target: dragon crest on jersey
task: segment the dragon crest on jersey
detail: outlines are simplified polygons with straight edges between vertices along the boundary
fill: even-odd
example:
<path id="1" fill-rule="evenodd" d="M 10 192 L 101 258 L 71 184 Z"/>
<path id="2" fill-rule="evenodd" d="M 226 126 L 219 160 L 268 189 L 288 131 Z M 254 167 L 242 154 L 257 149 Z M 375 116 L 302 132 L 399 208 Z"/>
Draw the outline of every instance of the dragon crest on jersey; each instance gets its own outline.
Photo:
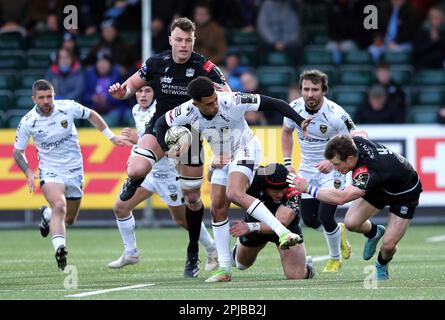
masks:
<path id="1" fill-rule="evenodd" d="M 327 125 L 320 124 L 319 129 L 320 127 L 320 132 L 324 134 L 327 132 Z"/>
<path id="2" fill-rule="evenodd" d="M 61 121 L 61 125 L 65 130 L 68 126 L 68 124 L 67 120 L 63 120 Z"/>

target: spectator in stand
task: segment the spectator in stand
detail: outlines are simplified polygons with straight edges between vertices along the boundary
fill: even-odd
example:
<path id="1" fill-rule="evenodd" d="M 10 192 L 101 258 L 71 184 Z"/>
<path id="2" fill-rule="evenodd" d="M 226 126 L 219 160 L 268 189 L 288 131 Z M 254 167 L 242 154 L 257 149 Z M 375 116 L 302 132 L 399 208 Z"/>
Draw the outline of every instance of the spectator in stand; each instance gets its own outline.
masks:
<path id="1" fill-rule="evenodd" d="M 101 41 L 96 45 L 92 48 L 84 62 L 88 65 L 93 64 L 96 59 L 98 52 L 102 49 L 107 49 L 111 52 L 111 56 L 113 60 L 119 67 L 121 76 L 126 76 L 127 74 L 132 72 L 134 61 L 136 61 L 133 51 L 132 47 L 120 37 L 118 31 L 114 25 L 113 21 L 108 20 L 101 23 Z"/>
<path id="2" fill-rule="evenodd" d="M 39 32 L 60 32 L 60 27 L 58 18 L 64 17 L 63 10 L 65 6 L 65 0 L 34 0 L 28 1 L 27 8 L 27 26 L 28 30 Z M 16 0 L 6 0 L 12 3 L 16 3 Z"/>
<path id="3" fill-rule="evenodd" d="M 381 85 L 375 85 L 370 88 L 368 95 L 368 100 L 356 111 L 354 122 L 362 124 L 378 124 L 401 123 L 405 122 L 405 115 L 396 108 L 396 106 L 390 105 L 388 102 L 387 96 L 385 88 Z"/>
<path id="4" fill-rule="evenodd" d="M 63 36 L 62 44 L 61 47 L 68 50 L 72 52 L 74 56 L 76 61 L 78 61 L 83 60 L 81 59 L 86 57 L 81 57 L 80 51 L 77 45 L 77 41 L 76 36 L 73 32 L 66 31 Z"/>
<path id="5" fill-rule="evenodd" d="M 203 55 L 217 65 L 223 63 L 227 45 L 225 37 L 224 31 L 219 24 L 212 20 L 209 6 L 205 4 L 198 4 L 194 10 L 194 21 L 196 25 L 195 37 L 196 37 L 194 49 L 196 52 Z"/>
<path id="6" fill-rule="evenodd" d="M 375 62 L 379 62 L 382 54 L 386 51 L 399 52 L 407 52 L 412 50 L 412 42 L 415 34 L 420 28 L 421 21 L 417 13 L 408 0 L 390 0 L 390 6 L 386 5 L 378 9 L 379 17 L 378 21 L 379 25 L 374 37 L 373 44 L 367 48 Z"/>
<path id="7" fill-rule="evenodd" d="M 266 0 L 262 2 L 259 11 L 257 21 L 257 30 L 260 37 L 264 44 L 270 49 L 281 52 L 286 52 L 289 56 L 294 58 L 294 63 L 298 63 L 298 56 L 301 39 L 301 33 L 299 9 L 296 2 L 291 0 Z"/>
<path id="8" fill-rule="evenodd" d="M 27 0 L 19 0 L 15 1 L 7 0 L 0 0 L 0 34 L 13 34 L 11 33 L 19 34 L 23 37 L 27 37 L 27 31 L 23 24 L 25 24 L 28 2 Z"/>
<path id="9" fill-rule="evenodd" d="M 256 21 L 259 7 L 259 1 L 255 0 L 240 0 L 241 13 L 243 16 L 242 32 L 254 32 L 255 30 Z"/>
<path id="10" fill-rule="evenodd" d="M 242 86 L 240 78 L 243 73 L 248 71 L 248 68 L 240 65 L 240 61 L 239 50 L 234 48 L 230 48 L 232 49 L 227 50 L 225 61 L 225 66 L 222 70 L 232 91 L 243 91 L 243 86 Z"/>
<path id="11" fill-rule="evenodd" d="M 246 120 L 250 121 L 253 124 L 259 125 L 264 124 L 274 125 L 281 124 L 283 120 L 282 116 L 278 112 L 272 111 L 256 111 L 257 115 L 252 115 L 249 111 L 245 113 Z M 250 71 L 246 71 L 241 75 L 240 79 L 242 87 L 242 92 L 247 93 L 259 94 L 266 95 L 270 95 L 267 91 L 261 88 L 260 88 L 258 79 L 255 74 Z"/>
<path id="12" fill-rule="evenodd" d="M 445 68 L 445 44 L 444 13 L 437 7 L 432 7 L 428 13 L 428 25 L 417 33 L 413 43 L 414 51 L 414 61 L 417 68 Z"/>
<path id="13" fill-rule="evenodd" d="M 85 73 L 85 81 L 84 104 L 102 115 L 106 115 L 117 118 L 119 123 L 121 123 L 125 117 L 125 113 L 130 112 L 129 107 L 126 101 L 113 99 L 108 92 L 108 88 L 113 84 L 117 82 L 121 82 L 121 78 L 118 65 L 114 64 L 113 63 L 111 56 L 106 50 L 98 51 L 97 61 L 95 65 L 88 68 Z"/>
<path id="14" fill-rule="evenodd" d="M 437 121 L 440 125 L 441 124 L 445 125 L 445 105 L 444 105 L 440 107 L 438 111 L 437 117 Z"/>
<path id="15" fill-rule="evenodd" d="M 84 76 L 83 71 L 79 62 L 75 57 L 72 51 L 62 48 L 58 51 L 56 60 L 47 71 L 45 75 L 45 79 L 51 82 L 55 89 L 55 99 L 75 100 L 75 101 L 80 103 L 83 95 L 84 85 Z"/>
<path id="16" fill-rule="evenodd" d="M 343 54 L 349 51 L 357 49 L 356 41 L 359 35 L 359 31 L 361 28 L 361 16 L 356 7 L 356 1 L 350 0 L 335 0 L 330 3 L 328 11 L 328 25 L 327 29 L 328 31 L 329 41 L 326 46 L 327 50 L 332 53 L 334 63 L 338 65 L 342 62 Z"/>
<path id="17" fill-rule="evenodd" d="M 302 97 L 301 91 L 300 91 L 298 83 L 292 83 L 288 88 L 288 96 L 287 100 L 289 103 Z"/>
<path id="18" fill-rule="evenodd" d="M 156 54 L 169 49 L 170 45 L 168 40 L 169 38 L 169 34 L 165 23 L 162 19 L 156 18 L 154 18 L 151 23 L 152 41 L 152 48 L 153 54 Z"/>
<path id="19" fill-rule="evenodd" d="M 404 114 L 406 113 L 407 106 L 406 105 L 406 95 L 402 87 L 397 83 L 393 80 L 391 72 L 390 67 L 387 63 L 383 62 L 377 65 L 376 71 L 376 75 L 377 83 L 381 85 L 385 88 L 388 101 L 388 104 L 394 106 Z"/>

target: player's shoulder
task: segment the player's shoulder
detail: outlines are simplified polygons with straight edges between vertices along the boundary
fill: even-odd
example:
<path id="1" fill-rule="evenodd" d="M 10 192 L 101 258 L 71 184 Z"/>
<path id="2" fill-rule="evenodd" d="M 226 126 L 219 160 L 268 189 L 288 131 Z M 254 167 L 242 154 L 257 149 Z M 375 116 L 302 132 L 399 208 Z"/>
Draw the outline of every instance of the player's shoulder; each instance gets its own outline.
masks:
<path id="1" fill-rule="evenodd" d="M 32 125 L 37 119 L 39 115 L 36 110 L 36 107 L 34 107 L 22 117 L 20 122 L 20 126 L 28 125 Z"/>
<path id="2" fill-rule="evenodd" d="M 344 108 L 335 102 L 325 97 L 324 96 L 326 108 L 325 109 L 326 112 L 330 113 L 330 115 L 335 117 L 336 116 L 341 119 L 343 115 L 348 115 Z"/>
<path id="3" fill-rule="evenodd" d="M 292 108 L 298 112 L 298 110 L 303 110 L 304 108 L 304 101 L 303 97 L 301 97 L 299 98 L 294 100 L 289 103 L 289 104 Z"/>
<path id="4" fill-rule="evenodd" d="M 135 104 L 132 108 L 132 113 L 134 117 L 138 112 L 139 108 L 139 104 Z"/>
<path id="5" fill-rule="evenodd" d="M 190 60 L 193 64 L 204 65 L 207 61 L 211 61 L 206 58 L 206 57 L 201 54 L 194 51 L 193 50 L 191 57 L 190 56 Z"/>
<path id="6" fill-rule="evenodd" d="M 170 50 L 167 50 L 160 52 L 150 57 L 146 60 L 146 64 L 149 63 L 161 63 L 166 62 L 170 60 L 172 60 L 172 51 Z"/>

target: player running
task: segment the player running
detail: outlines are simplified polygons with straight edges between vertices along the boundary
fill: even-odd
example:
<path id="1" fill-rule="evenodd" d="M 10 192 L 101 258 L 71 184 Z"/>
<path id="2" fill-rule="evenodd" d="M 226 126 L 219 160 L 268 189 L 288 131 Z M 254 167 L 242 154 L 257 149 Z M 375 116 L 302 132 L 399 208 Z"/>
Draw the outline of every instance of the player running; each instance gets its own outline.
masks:
<path id="1" fill-rule="evenodd" d="M 125 250 L 121 257 L 107 265 L 111 268 L 120 268 L 130 264 L 134 264 L 139 262 L 139 255 L 136 244 L 135 225 L 135 220 L 132 214 L 132 210 L 140 203 L 151 197 L 156 192 L 168 206 L 171 215 L 175 222 L 180 226 L 187 229 L 187 224 L 185 218 L 185 208 L 184 199 L 181 190 L 178 176 L 175 166 L 168 158 L 164 157 L 154 165 L 153 169 L 146 177 L 140 188 L 137 189 L 135 194 L 127 201 L 123 201 L 119 198 L 115 201 L 114 210 L 120 234 L 124 244 Z M 139 138 L 144 134 L 146 126 L 150 121 L 156 111 L 156 100 L 153 99 L 154 92 L 150 86 L 145 86 L 136 92 L 136 98 L 138 103 L 134 106 L 132 112 L 134 119 L 137 132 L 130 128 L 124 128 L 122 132 L 122 136 L 135 145 Z M 207 262 L 205 268 L 206 271 L 211 271 L 218 267 L 216 247 L 204 224 L 202 222 L 200 234 L 200 241 L 206 249 L 207 253 Z"/>
<path id="2" fill-rule="evenodd" d="M 55 93 L 53 85 L 49 81 L 43 80 L 37 80 L 32 87 L 32 99 L 35 105 L 21 120 L 18 126 L 14 148 L 14 158 L 17 164 L 26 175 L 27 183 L 30 192 L 35 192 L 35 173 L 29 166 L 25 154 L 25 150 L 31 137 L 33 138 L 38 154 L 39 179 L 43 194 L 51 207 L 42 207 L 41 216 L 40 231 L 44 238 L 51 232 L 51 241 L 53 246 L 58 267 L 62 270 L 66 267 L 68 251 L 66 245 L 66 236 L 65 223 L 72 225 L 76 220 L 79 213 L 81 200 L 83 193 L 83 162 L 76 128 L 74 123 L 74 119 L 87 119 L 94 127 L 100 131 L 115 145 L 131 145 L 120 136 L 115 136 L 98 113 L 72 100 L 54 100 Z"/>

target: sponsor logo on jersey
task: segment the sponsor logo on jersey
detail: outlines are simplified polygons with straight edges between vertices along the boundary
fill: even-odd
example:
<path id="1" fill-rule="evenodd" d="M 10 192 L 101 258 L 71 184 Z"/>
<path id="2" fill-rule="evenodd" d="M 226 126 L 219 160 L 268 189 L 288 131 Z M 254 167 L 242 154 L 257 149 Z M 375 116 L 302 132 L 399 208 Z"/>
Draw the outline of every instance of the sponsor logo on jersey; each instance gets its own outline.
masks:
<path id="1" fill-rule="evenodd" d="M 186 77 L 193 77 L 195 73 L 195 69 L 191 68 L 187 68 L 189 69 L 186 69 Z"/>
<path id="2" fill-rule="evenodd" d="M 321 133 L 324 134 L 327 132 L 327 125 L 320 124 L 319 128 Z"/>
<path id="3" fill-rule="evenodd" d="M 162 83 L 166 83 L 168 84 L 172 83 L 173 77 L 163 76 L 165 77 L 161 77 L 160 82 Z"/>
<path id="4" fill-rule="evenodd" d="M 215 66 L 215 65 L 212 61 L 208 60 L 204 63 L 203 68 L 206 72 L 210 72 Z"/>
<path id="5" fill-rule="evenodd" d="M 236 92 L 235 98 L 236 104 L 253 104 L 257 103 L 257 96 L 256 94 L 242 93 L 238 92 L 237 94 Z"/>
<path id="6" fill-rule="evenodd" d="M 406 215 L 408 212 L 408 207 L 404 206 L 401 206 L 400 213 L 404 215 Z"/>
<path id="7" fill-rule="evenodd" d="M 61 123 L 61 125 L 65 130 L 68 126 L 68 121 L 67 120 L 63 120 L 59 123 Z"/>
<path id="8" fill-rule="evenodd" d="M 363 166 L 358 168 L 352 173 L 353 182 L 352 184 L 357 187 L 361 189 L 365 189 L 369 179 L 369 175 L 368 168 L 365 166 Z"/>

